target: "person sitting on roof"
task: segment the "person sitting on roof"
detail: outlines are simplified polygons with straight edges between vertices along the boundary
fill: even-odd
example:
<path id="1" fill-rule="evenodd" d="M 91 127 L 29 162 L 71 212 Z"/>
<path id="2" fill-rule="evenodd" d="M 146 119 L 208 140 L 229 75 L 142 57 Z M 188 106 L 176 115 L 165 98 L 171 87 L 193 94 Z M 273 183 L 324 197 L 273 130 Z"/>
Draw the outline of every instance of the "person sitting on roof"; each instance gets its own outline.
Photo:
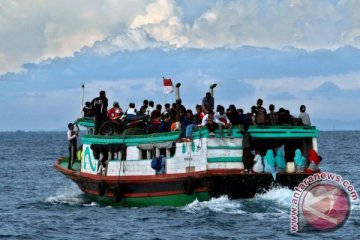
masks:
<path id="1" fill-rule="evenodd" d="M 146 112 L 147 108 L 146 106 L 141 106 L 140 110 L 138 111 L 136 115 L 139 116 L 147 116 Z"/>
<path id="2" fill-rule="evenodd" d="M 276 149 L 276 153 L 275 160 L 276 171 L 280 173 L 285 172 L 286 168 L 286 164 L 284 156 L 284 150 L 283 146 L 280 146 L 280 147 Z"/>
<path id="3" fill-rule="evenodd" d="M 316 151 L 312 149 L 313 150 L 310 150 L 308 159 L 309 163 L 308 168 L 305 169 L 305 172 L 308 173 L 315 173 L 320 172 L 319 165 L 321 161 L 322 158 L 318 155 Z"/>
<path id="4" fill-rule="evenodd" d="M 149 104 L 146 112 L 148 116 L 151 116 L 151 114 L 154 110 L 154 102 L 153 101 L 149 101 Z"/>
<path id="5" fill-rule="evenodd" d="M 161 115 L 160 113 L 156 113 L 158 114 L 154 115 L 152 121 L 151 120 L 150 125 L 148 129 L 148 133 L 155 133 L 159 131 L 159 129 L 161 122 Z"/>
<path id="6" fill-rule="evenodd" d="M 226 114 L 230 121 L 233 126 L 236 126 L 240 124 L 240 120 L 238 112 L 237 113 L 235 105 L 231 104 L 233 105 L 229 105 L 229 107 L 226 112 Z"/>
<path id="7" fill-rule="evenodd" d="M 82 111 L 83 111 L 83 116 L 89 118 L 93 118 L 95 115 L 93 108 L 91 104 L 92 103 L 87 101 L 85 104 L 85 105 Z"/>
<path id="8" fill-rule="evenodd" d="M 160 114 L 161 116 L 161 112 L 162 106 L 159 104 L 157 104 L 156 107 L 152 112 L 150 116 L 151 121 L 152 120 L 154 116 L 158 116 Z"/>
<path id="9" fill-rule="evenodd" d="M 116 121 L 114 120 L 118 121 L 121 117 L 122 115 L 123 117 L 123 112 L 121 108 L 120 107 L 118 102 L 114 102 L 113 104 L 113 108 L 109 109 L 107 113 L 107 116 L 109 120 Z"/>
<path id="10" fill-rule="evenodd" d="M 276 176 L 275 163 L 274 153 L 272 149 L 268 149 L 266 153 L 266 154 L 263 159 L 264 159 L 264 172 L 269 173 L 271 173 L 274 180 L 276 180 Z"/>
<path id="11" fill-rule="evenodd" d="M 190 141 L 190 139 L 191 139 L 194 127 L 193 120 L 193 115 L 191 110 L 189 108 L 186 112 L 186 114 L 181 120 L 181 127 L 182 131 L 181 136 L 181 140 L 186 141 Z"/>
<path id="12" fill-rule="evenodd" d="M 272 104 L 270 104 L 269 107 L 269 111 L 270 111 L 268 115 L 268 121 L 270 125 L 278 125 L 279 123 L 279 116 L 278 112 L 275 112 L 275 106 Z"/>
<path id="13" fill-rule="evenodd" d="M 300 149 L 296 149 L 295 152 L 294 161 L 296 169 L 296 171 L 297 173 L 304 172 L 305 166 L 305 159 Z"/>
<path id="14" fill-rule="evenodd" d="M 171 113 L 171 108 L 170 103 L 166 103 L 164 106 L 165 109 L 162 114 L 164 117 L 167 113 L 170 117 Z"/>
<path id="15" fill-rule="evenodd" d="M 170 132 L 171 130 L 171 124 L 170 115 L 168 114 L 164 114 L 166 115 L 162 115 L 162 120 L 158 129 L 159 134 L 160 133 L 165 132 Z"/>
<path id="16" fill-rule="evenodd" d="M 214 114 L 213 110 L 209 110 L 207 114 L 203 117 L 201 126 L 206 126 L 209 132 L 209 136 L 215 136 L 215 131 L 218 127 L 218 125 L 215 121 Z"/>
<path id="17" fill-rule="evenodd" d="M 196 105 L 196 115 L 195 113 L 193 120 L 194 118 L 194 122 L 195 126 L 201 126 L 202 122 L 202 118 L 203 119 L 205 115 L 202 109 L 201 105 Z"/>
<path id="18" fill-rule="evenodd" d="M 220 138 L 224 137 L 222 132 L 223 128 L 229 129 L 228 130 L 228 136 L 231 137 L 232 137 L 232 124 L 229 119 L 225 113 L 225 109 L 223 106 L 219 105 L 218 105 L 216 110 L 218 111 L 215 114 L 215 122 L 219 124 L 219 128 Z"/>
<path id="19" fill-rule="evenodd" d="M 301 105 L 300 108 L 300 113 L 298 117 L 299 118 L 301 119 L 303 125 L 308 126 L 312 125 L 311 124 L 309 115 L 304 111 L 306 111 L 306 107 L 305 105 Z"/>
<path id="20" fill-rule="evenodd" d="M 279 124 L 282 125 L 291 125 L 293 124 L 293 120 L 291 114 L 290 116 L 290 111 L 283 108 L 280 108 L 279 111 Z"/>
<path id="21" fill-rule="evenodd" d="M 129 107 L 125 112 L 125 115 L 129 118 L 131 119 L 132 117 L 136 116 L 137 112 L 136 108 L 135 107 L 135 103 L 131 103 L 130 102 Z"/>

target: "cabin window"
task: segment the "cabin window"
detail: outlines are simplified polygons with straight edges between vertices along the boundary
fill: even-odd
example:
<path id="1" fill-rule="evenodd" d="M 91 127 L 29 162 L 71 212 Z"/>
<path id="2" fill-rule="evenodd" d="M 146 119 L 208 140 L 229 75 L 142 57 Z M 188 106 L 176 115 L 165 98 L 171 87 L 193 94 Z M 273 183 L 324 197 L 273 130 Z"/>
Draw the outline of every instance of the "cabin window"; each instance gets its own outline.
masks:
<path id="1" fill-rule="evenodd" d="M 144 144 L 138 145 L 139 151 L 139 159 L 150 159 L 163 155 L 167 157 L 171 157 L 174 156 L 176 149 L 176 145 L 175 143 L 171 141 L 168 142 L 165 142 L 153 144 Z"/>

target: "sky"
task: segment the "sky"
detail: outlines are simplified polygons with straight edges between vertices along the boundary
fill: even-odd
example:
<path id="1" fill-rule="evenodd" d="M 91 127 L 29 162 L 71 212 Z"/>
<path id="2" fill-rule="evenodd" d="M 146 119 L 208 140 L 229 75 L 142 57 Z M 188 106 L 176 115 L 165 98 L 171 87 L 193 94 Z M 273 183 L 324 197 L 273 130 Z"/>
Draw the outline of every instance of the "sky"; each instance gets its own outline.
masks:
<path id="1" fill-rule="evenodd" d="M 174 102 L 174 94 L 162 95 L 162 77 L 171 78 L 174 83 L 181 83 L 180 95 L 186 107 L 192 109 L 199 103 L 213 82 L 219 84 L 215 89 L 215 103 L 227 107 L 231 104 L 248 111 L 258 98 L 263 98 L 266 109 L 271 104 L 288 109 L 296 117 L 299 113 L 299 106 L 304 103 L 313 123 L 321 130 L 360 130 L 360 13 L 360 1 L 354 0 L 206 0 L 180 1 L 170 0 L 68 0 L 56 1 L 34 0 L 0 0 L 0 93 L 2 97 L 0 104 L 0 131 L 37 131 L 66 130 L 66 125 L 80 116 L 81 102 L 81 85 L 85 84 L 85 102 L 98 96 L 100 90 L 106 90 L 110 105 L 116 100 L 124 110 L 130 102 L 135 102 L 139 109 L 144 99 L 153 100 L 157 103 Z"/>

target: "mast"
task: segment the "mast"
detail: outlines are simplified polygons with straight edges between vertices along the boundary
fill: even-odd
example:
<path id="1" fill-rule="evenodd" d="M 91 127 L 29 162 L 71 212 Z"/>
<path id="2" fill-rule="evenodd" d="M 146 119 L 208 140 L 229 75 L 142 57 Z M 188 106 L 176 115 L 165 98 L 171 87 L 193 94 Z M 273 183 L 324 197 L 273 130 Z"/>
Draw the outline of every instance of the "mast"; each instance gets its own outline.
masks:
<path id="1" fill-rule="evenodd" d="M 176 122 L 179 122 L 180 120 L 180 89 L 181 83 L 177 83 L 175 86 L 175 91 L 176 113 Z"/>
<path id="2" fill-rule="evenodd" d="M 214 89 L 217 85 L 218 84 L 214 83 L 210 85 L 210 91 L 211 95 L 214 99 L 214 108 L 215 106 L 215 102 L 214 93 Z"/>

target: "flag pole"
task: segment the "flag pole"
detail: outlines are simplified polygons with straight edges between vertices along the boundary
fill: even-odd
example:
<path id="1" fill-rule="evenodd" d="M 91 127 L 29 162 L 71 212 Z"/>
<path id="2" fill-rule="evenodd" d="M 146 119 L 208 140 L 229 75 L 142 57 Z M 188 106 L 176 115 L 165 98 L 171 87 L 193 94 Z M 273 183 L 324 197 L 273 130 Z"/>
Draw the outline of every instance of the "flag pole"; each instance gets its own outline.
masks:
<path id="1" fill-rule="evenodd" d="M 165 110 L 165 93 L 163 89 L 163 107 Z M 163 85 L 164 83 L 165 78 L 163 76 Z"/>

